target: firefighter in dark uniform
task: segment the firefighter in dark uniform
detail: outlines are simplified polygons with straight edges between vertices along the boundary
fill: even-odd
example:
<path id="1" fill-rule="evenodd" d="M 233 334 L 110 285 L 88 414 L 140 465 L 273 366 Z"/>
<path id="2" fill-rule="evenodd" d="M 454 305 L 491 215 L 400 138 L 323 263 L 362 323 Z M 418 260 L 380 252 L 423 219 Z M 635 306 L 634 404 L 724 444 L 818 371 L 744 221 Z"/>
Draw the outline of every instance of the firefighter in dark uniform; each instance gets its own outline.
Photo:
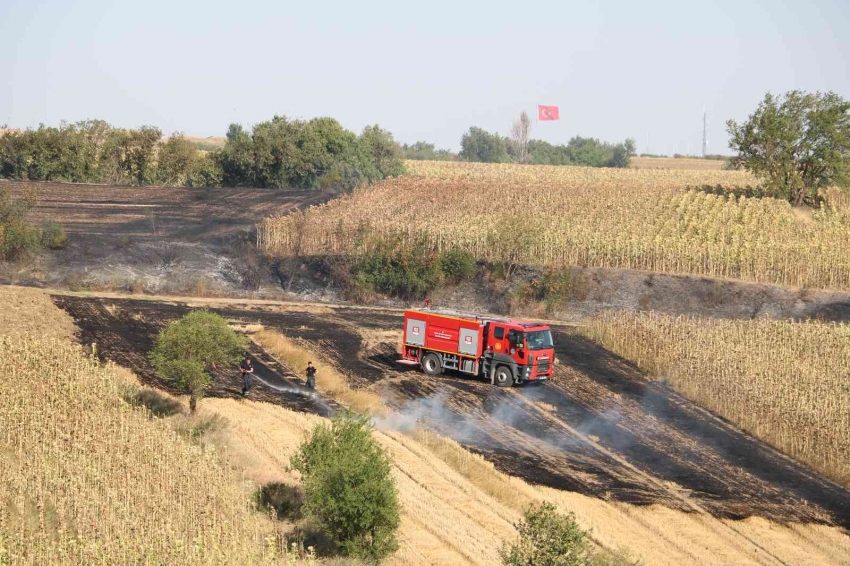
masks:
<path id="1" fill-rule="evenodd" d="M 312 361 L 309 361 L 307 367 L 305 371 L 307 378 L 306 382 L 308 389 L 313 390 L 315 389 L 315 382 L 316 368 L 313 366 Z"/>
<path id="2" fill-rule="evenodd" d="M 240 366 L 240 370 L 244 383 L 242 391 L 242 395 L 245 397 L 252 386 L 252 374 L 254 373 L 254 369 L 252 365 L 250 357 L 246 356 L 245 360 L 244 360 Z"/>

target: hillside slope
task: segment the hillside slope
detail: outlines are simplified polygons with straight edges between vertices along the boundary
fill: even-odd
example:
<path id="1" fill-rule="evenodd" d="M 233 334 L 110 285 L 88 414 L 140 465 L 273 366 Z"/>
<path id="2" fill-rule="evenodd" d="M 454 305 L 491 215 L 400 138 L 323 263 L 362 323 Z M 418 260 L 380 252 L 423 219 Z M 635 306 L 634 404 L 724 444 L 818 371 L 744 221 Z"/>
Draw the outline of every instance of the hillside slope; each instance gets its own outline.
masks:
<path id="1" fill-rule="evenodd" d="M 618 499 L 617 491 L 589 490 L 590 495 L 536 486 L 496 471 L 493 465 L 452 441 L 421 434 L 408 435 L 389 428 L 375 434 L 395 458 L 394 473 L 400 487 L 403 515 L 400 550 L 392 564 L 492 564 L 502 540 L 515 536 L 511 524 L 530 501 L 553 500 L 562 510 L 574 512 L 599 546 L 613 550 L 626 546 L 647 564 L 850 564 L 850 538 L 843 529 L 811 522 L 812 512 L 800 506 L 795 516 L 808 519 L 796 523 L 790 515 L 785 524 L 757 517 L 740 520 L 724 518 L 682 503 L 703 501 L 704 509 L 715 506 L 674 482 L 653 480 L 667 495 L 678 494 L 678 505 L 654 504 L 634 505 Z M 208 438 L 255 486 L 274 481 L 297 486 L 298 478 L 287 470 L 288 457 L 308 432 L 322 417 L 274 405 L 288 398 L 261 383 L 254 398 L 268 399 L 269 403 L 225 398 L 206 399 L 201 405 L 202 415 L 216 416 L 226 423 Z M 341 356 L 358 342 L 356 334 L 339 333 L 348 320 L 357 320 L 368 330 L 381 323 L 383 315 L 374 310 L 352 311 L 312 307 L 302 312 L 291 304 L 286 312 L 275 312 L 272 304 L 253 304 L 250 310 L 238 311 L 232 301 L 217 300 L 209 303 L 239 324 L 256 324 L 258 320 L 282 325 L 307 335 L 325 336 L 342 348 Z M 73 312 L 97 314 L 100 331 L 92 335 L 88 320 L 80 320 L 87 341 L 94 337 L 110 357 L 146 339 L 139 332 L 114 341 L 108 318 L 124 319 L 141 329 L 162 323 L 160 308 L 171 318 L 184 310 L 176 305 L 159 305 L 154 301 L 125 301 L 109 299 L 102 303 L 78 300 Z M 591 486 L 606 478 L 624 480 L 640 470 L 623 467 L 595 472 L 593 454 L 577 444 L 564 455 L 569 466 L 561 472 L 578 486 Z M 769 497 L 760 503 L 763 511 L 788 515 L 783 496 L 738 491 L 718 498 L 718 508 L 744 508 L 759 502 L 742 498 Z M 563 384 L 550 393 L 560 395 L 564 387 L 578 394 L 591 393 L 602 401 L 618 395 L 583 379 L 577 368 L 562 375 Z M 364 334 L 363 364 L 379 360 L 385 338 L 379 332 L 373 345 Z M 442 386 L 457 390 L 456 396 L 463 405 L 482 404 L 463 392 L 473 384 L 443 377 Z M 695 468 L 687 481 L 695 489 L 702 480 L 723 484 L 722 478 L 711 476 L 719 470 Z M 400 391 L 413 387 L 413 382 L 401 375 L 391 374 Z M 672 443 L 669 450 L 694 450 L 697 456 L 703 449 Z M 707 465 L 711 462 L 668 461 L 671 466 Z M 641 433 L 647 442 L 653 441 L 651 426 Z M 621 404 L 629 405 L 630 392 L 621 391 Z M 135 353 L 128 351 L 124 360 L 140 360 Z M 659 463 L 642 463 L 664 469 L 664 455 Z M 231 398 L 230 385 L 220 393 Z M 584 435 L 602 434 L 588 429 Z M 537 407 L 546 413 L 545 403 Z M 596 444 L 609 442 L 603 437 Z"/>
<path id="2" fill-rule="evenodd" d="M 659 506 L 639 507 L 531 485 L 496 472 L 490 465 L 448 440 L 442 457 L 416 439 L 395 431 L 376 432 L 376 436 L 394 458 L 394 477 L 398 483 L 402 507 L 401 548 L 388 565 L 470 564 L 486 566 L 498 563 L 497 551 L 502 541 L 516 535 L 511 523 L 520 516 L 519 506 L 531 501 L 553 501 L 562 510 L 575 512 L 581 525 L 592 530 L 593 541 L 608 549 L 626 548 L 648 565 L 680 566 L 684 564 L 726 565 L 785 564 L 850 564 L 850 537 L 840 529 L 815 525 L 780 525 L 758 517 L 739 521 L 713 519 L 710 515 L 678 511 Z M 232 427 L 227 434 L 240 446 L 240 460 L 253 460 L 252 472 L 259 481 L 298 482 L 286 469 L 288 459 L 310 428 L 323 419 L 262 403 L 249 403 L 226 399 L 215 399 L 206 401 L 203 411 L 225 417 Z M 481 488 L 484 483 L 509 486 L 498 499 Z M 449 467 L 445 459 L 466 463 Z"/>

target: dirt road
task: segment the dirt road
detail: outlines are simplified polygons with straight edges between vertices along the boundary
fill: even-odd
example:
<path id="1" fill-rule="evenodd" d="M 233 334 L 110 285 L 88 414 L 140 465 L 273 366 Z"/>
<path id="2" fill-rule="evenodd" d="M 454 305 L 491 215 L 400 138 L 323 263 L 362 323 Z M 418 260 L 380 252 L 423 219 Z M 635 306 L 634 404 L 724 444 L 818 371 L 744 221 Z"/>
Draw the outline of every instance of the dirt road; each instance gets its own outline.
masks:
<path id="1" fill-rule="evenodd" d="M 449 374 L 432 379 L 415 369 L 403 369 L 394 363 L 401 319 L 398 312 L 351 308 L 282 308 L 267 304 L 214 304 L 211 309 L 240 324 L 260 324 L 316 343 L 348 376 L 353 386 L 379 391 L 399 415 L 381 425 L 402 428 L 421 421 L 492 461 L 499 469 L 535 483 L 605 499 L 642 505 L 659 504 L 675 509 L 729 519 L 756 515 L 780 522 L 824 523 L 850 529 L 850 492 L 803 467 L 665 387 L 646 378 L 630 364 L 563 327 L 555 328 L 557 355 L 561 360 L 552 381 L 542 386 L 502 390 L 475 379 Z M 52 299 L 78 323 L 82 343 L 96 342 L 103 355 L 135 370 L 144 381 L 160 386 L 145 357 L 160 326 L 188 311 L 185 303 L 129 299 L 56 296 Z M 329 408 L 294 392 L 304 381 L 259 351 L 258 375 L 286 392 L 260 385 L 255 391 L 257 398 L 312 412 L 326 412 Z M 221 375 L 209 395 L 227 397 L 239 394 L 236 372 Z"/>

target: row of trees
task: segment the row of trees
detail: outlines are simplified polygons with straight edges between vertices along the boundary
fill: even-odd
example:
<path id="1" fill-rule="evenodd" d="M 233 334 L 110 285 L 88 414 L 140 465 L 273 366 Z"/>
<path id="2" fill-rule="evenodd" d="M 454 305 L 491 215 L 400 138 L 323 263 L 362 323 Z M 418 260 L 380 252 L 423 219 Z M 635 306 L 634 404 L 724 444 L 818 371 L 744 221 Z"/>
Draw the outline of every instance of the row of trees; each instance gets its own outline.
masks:
<path id="1" fill-rule="evenodd" d="M 250 131 L 237 124 L 230 125 L 224 147 L 220 150 L 203 151 L 179 132 L 163 141 L 161 129 L 147 126 L 137 129 L 115 128 L 100 119 L 52 127 L 41 125 L 38 129 L 0 134 L 0 176 L 20 180 L 104 183 L 113 184 L 185 186 L 319 187 L 342 185 L 350 186 L 363 181 L 369 182 L 404 172 L 401 151 L 390 133 L 377 126 L 369 126 L 359 135 L 345 129 L 333 118 L 319 118 L 307 121 L 276 116 L 271 120 L 257 124 Z"/>
<path id="2" fill-rule="evenodd" d="M 595 167 L 628 167 L 630 157 L 636 153 L 636 146 L 634 140 L 630 139 L 618 144 L 603 142 L 595 138 L 574 137 L 565 145 L 556 145 L 540 140 L 528 139 L 528 122 L 521 118 L 513 125 L 511 138 L 507 138 L 495 133 L 491 133 L 475 126 L 462 136 L 459 158 L 468 161 L 495 163 L 526 163 L 552 165 L 575 165 Z M 526 120 L 528 115 L 523 114 Z"/>
<path id="3" fill-rule="evenodd" d="M 574 137 L 565 145 L 556 145 L 540 140 L 530 139 L 531 120 L 526 112 L 522 112 L 511 128 L 510 137 L 504 137 L 497 133 L 492 133 L 478 127 L 472 127 L 462 136 L 460 153 L 456 154 L 446 150 L 436 149 L 434 144 L 421 141 L 411 145 L 405 144 L 399 148 L 404 159 L 452 161 L 458 160 L 474 162 L 497 163 L 510 163 L 556 165 L 575 165 L 597 167 L 628 167 L 631 156 L 636 154 L 636 144 L 632 138 L 618 144 L 603 142 L 595 138 Z"/>

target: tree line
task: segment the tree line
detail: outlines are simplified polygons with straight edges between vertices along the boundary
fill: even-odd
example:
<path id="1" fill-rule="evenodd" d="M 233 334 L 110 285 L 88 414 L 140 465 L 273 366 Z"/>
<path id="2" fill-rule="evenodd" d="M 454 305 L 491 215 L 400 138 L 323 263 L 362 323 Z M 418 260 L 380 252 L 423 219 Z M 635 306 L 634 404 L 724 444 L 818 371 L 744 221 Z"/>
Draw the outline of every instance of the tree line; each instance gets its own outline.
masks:
<path id="1" fill-rule="evenodd" d="M 458 154 L 442 149 L 437 149 L 434 144 L 422 141 L 410 145 L 406 144 L 401 146 L 401 154 L 405 159 L 422 160 L 461 161 L 491 163 L 525 163 L 543 165 L 570 165 L 594 167 L 629 167 L 631 156 L 636 155 L 636 142 L 630 138 L 621 143 L 602 142 L 598 138 L 575 136 L 566 144 L 552 144 L 543 140 L 529 139 L 530 123 L 527 115 L 524 111 L 518 120 L 512 125 L 510 138 L 473 126 L 461 137 L 461 150 Z"/>
<path id="2" fill-rule="evenodd" d="M 41 125 L 37 129 L 0 134 L 0 177 L 19 180 L 168 186 L 289 187 L 315 188 L 336 186 L 351 187 L 361 182 L 371 182 L 404 172 L 400 149 L 390 133 L 376 125 L 367 127 L 358 135 L 344 128 L 333 118 L 318 118 L 307 121 L 276 116 L 271 120 L 259 123 L 249 130 L 238 124 L 230 125 L 223 148 L 210 151 L 200 149 L 180 132 L 164 140 L 161 129 L 149 126 L 133 129 L 116 128 L 101 120 L 91 120 L 52 127 Z"/>

